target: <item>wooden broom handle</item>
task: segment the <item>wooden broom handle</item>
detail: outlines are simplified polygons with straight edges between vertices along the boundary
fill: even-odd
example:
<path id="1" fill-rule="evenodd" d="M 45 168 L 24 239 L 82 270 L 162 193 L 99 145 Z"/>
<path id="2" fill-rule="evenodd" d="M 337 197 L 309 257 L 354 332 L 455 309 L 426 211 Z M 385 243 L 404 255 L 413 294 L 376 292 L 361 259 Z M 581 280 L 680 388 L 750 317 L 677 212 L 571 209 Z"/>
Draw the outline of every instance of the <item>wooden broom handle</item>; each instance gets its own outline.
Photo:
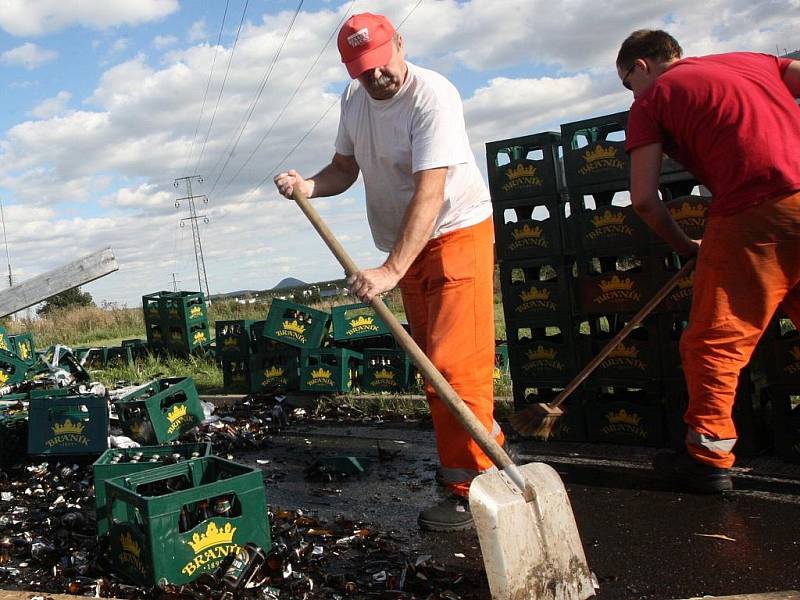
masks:
<path id="1" fill-rule="evenodd" d="M 522 491 L 526 487 L 520 473 L 518 482 L 510 471 L 516 471 L 514 463 L 507 454 L 468 407 L 417 344 L 382 300 L 376 296 L 369 304 L 389 328 L 400 345 L 409 355 L 412 361 L 431 384 L 441 399 L 478 445 L 491 459 L 498 468 L 507 472 Z M 344 269 L 347 276 L 356 273 L 359 269 L 308 200 L 302 191 L 295 187 L 293 194 L 293 198 L 307 217 Z"/>
<path id="2" fill-rule="evenodd" d="M 623 340 L 629 335 L 631 331 L 645 319 L 689 271 L 694 267 L 696 258 L 692 257 L 685 264 L 633 317 L 604 347 L 570 382 L 565 389 L 556 396 L 548 405 L 552 408 L 556 408 L 566 400 L 619 344 Z"/>

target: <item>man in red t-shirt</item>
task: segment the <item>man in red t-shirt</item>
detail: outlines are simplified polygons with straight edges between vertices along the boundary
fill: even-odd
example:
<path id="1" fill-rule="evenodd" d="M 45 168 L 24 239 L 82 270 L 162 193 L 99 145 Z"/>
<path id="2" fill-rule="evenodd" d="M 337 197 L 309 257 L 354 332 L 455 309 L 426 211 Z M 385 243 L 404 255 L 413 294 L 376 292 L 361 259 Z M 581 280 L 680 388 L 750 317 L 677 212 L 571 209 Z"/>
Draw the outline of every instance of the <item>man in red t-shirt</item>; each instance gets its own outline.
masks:
<path id="1" fill-rule="evenodd" d="M 640 30 L 631 34 L 621 45 L 615 65 L 623 85 L 634 93 L 634 102 L 630 110 L 626 146 L 631 158 L 631 199 L 635 210 L 652 229 L 682 255 L 698 254 L 689 326 L 681 338 L 681 356 L 689 393 L 689 404 L 684 419 L 687 425 L 686 453 L 661 452 L 654 459 L 655 469 L 694 491 L 714 493 L 732 489 L 729 469 L 734 463 L 733 447 L 737 441 L 732 412 L 740 370 L 747 364 L 758 341 L 779 306 L 800 326 L 800 110 L 794 98 L 800 95 L 800 62 L 762 54 L 734 53 L 681 59 L 682 51 L 677 41 L 664 31 Z M 657 193 L 663 152 L 680 162 L 713 193 L 703 241 L 689 239 L 666 210 Z"/>

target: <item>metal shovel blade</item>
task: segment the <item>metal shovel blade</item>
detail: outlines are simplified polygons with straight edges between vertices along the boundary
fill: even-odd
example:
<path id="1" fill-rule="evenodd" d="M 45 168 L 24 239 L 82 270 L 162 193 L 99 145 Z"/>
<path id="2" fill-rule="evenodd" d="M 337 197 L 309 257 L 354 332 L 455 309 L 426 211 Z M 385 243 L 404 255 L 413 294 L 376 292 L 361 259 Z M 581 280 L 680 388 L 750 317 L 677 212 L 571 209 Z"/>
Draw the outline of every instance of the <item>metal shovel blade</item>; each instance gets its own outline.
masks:
<path id="1" fill-rule="evenodd" d="M 535 492 L 535 498 L 529 502 L 525 500 L 522 493 L 502 471 L 495 470 L 480 475 L 472 481 L 469 493 L 469 504 L 478 534 L 485 567 L 493 600 L 584 600 L 594 594 L 592 576 L 587 563 L 570 503 L 561 478 L 553 468 L 543 463 L 531 463 L 518 467 Z"/>

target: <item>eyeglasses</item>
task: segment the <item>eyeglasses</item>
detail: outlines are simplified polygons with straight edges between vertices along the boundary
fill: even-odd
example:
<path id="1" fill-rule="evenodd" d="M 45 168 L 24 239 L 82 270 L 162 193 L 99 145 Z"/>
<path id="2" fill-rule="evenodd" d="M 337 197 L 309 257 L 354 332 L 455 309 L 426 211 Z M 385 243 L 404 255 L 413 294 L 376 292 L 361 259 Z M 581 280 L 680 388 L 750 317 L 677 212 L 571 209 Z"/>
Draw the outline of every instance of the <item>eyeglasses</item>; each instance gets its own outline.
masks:
<path id="1" fill-rule="evenodd" d="M 636 65 L 634 63 L 626 73 L 622 80 L 622 85 L 627 89 L 631 91 L 632 91 L 632 87 L 630 83 L 629 84 L 628 79 L 634 70 Z"/>

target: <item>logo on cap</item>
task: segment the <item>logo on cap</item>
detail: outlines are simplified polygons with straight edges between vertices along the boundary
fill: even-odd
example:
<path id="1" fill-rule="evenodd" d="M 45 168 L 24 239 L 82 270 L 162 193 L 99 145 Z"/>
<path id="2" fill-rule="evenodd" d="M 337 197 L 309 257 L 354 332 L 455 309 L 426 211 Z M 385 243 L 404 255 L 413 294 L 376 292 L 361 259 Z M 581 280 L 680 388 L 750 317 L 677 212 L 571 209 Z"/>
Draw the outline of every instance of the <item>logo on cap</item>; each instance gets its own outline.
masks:
<path id="1" fill-rule="evenodd" d="M 347 41 L 350 46 L 354 48 L 363 45 L 370 42 L 370 36 L 368 28 L 363 28 L 358 31 L 352 34 L 347 37 Z"/>

